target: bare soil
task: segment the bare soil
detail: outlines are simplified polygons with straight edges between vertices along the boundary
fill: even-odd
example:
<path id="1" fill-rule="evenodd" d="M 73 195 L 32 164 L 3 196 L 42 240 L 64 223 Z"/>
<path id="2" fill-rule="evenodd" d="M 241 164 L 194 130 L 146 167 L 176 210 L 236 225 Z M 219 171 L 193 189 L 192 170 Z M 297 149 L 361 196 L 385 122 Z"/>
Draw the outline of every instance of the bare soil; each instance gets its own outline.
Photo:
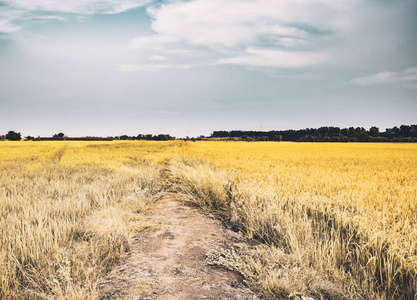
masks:
<path id="1" fill-rule="evenodd" d="M 260 299 L 245 286 L 240 275 L 219 267 L 211 266 L 206 263 L 206 254 L 220 248 L 227 248 L 236 243 L 245 242 L 245 237 L 227 228 L 214 216 L 189 205 L 180 200 L 168 196 L 159 201 L 155 208 L 150 213 L 150 217 L 160 225 L 155 228 L 144 231 L 133 238 L 130 251 L 126 257 L 118 264 L 99 285 L 100 294 L 102 300 L 119 299 Z"/>

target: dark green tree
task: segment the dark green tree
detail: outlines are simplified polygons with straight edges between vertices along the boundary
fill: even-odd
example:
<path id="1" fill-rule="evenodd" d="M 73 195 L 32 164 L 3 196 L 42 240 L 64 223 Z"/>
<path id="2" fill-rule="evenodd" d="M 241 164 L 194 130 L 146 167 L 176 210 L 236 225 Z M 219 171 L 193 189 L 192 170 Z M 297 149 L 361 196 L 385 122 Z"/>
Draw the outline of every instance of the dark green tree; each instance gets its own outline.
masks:
<path id="1" fill-rule="evenodd" d="M 7 140 L 16 141 L 20 141 L 21 139 L 21 134 L 20 132 L 10 131 L 6 134 L 6 138 Z"/>
<path id="2" fill-rule="evenodd" d="M 54 133 L 53 138 L 64 138 L 65 134 L 61 132 L 57 134 L 55 134 Z"/>
<path id="3" fill-rule="evenodd" d="M 378 136 L 379 132 L 379 128 L 374 126 L 370 128 L 369 131 L 370 135 L 374 137 Z"/>

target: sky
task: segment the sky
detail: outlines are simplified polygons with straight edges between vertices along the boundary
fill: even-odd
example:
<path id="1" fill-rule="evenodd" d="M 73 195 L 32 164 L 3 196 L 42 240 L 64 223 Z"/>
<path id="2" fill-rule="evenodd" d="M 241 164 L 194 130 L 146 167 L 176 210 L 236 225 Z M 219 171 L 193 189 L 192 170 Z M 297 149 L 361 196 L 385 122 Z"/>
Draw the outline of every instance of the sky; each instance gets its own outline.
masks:
<path id="1" fill-rule="evenodd" d="M 215 130 L 275 130 L 313 128 L 324 126 L 355 127 L 378 127 L 383 130 L 388 127 L 417 124 L 417 1 L 413 0 L 157 0 L 0 0 L 0 135 L 12 130 L 21 132 L 23 136 L 50 136 L 61 131 L 70 136 L 106 136 L 168 133 L 178 137 L 208 135 Z"/>

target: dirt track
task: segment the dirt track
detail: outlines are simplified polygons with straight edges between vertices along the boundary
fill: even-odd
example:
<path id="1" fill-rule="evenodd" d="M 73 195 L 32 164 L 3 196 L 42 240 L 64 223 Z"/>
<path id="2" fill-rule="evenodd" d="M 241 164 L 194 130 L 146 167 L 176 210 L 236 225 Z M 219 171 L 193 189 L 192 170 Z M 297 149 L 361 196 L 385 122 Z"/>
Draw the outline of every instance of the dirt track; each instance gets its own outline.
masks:
<path id="1" fill-rule="evenodd" d="M 170 197 L 166 197 L 159 201 L 155 208 L 149 215 L 154 221 L 160 224 L 157 229 L 144 231 L 133 239 L 130 254 L 113 269 L 99 286 L 102 299 L 259 299 L 256 295 L 245 287 L 240 276 L 224 269 L 208 265 L 205 260 L 206 254 L 222 247 L 227 247 L 235 242 L 243 242 L 243 237 L 236 233 L 225 228 L 220 221 L 210 215 Z"/>

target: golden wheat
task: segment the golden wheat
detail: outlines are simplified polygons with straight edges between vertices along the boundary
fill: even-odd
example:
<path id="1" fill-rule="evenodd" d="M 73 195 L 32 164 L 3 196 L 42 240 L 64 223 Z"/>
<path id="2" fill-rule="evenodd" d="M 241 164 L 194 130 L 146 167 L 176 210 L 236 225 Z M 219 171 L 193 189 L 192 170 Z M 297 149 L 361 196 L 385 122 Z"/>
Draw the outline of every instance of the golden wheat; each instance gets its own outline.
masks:
<path id="1" fill-rule="evenodd" d="M 98 299 L 96 284 L 99 278 L 118 258 L 129 246 L 129 238 L 131 234 L 146 227 L 148 223 L 141 214 L 151 202 L 152 198 L 160 189 L 160 169 L 152 160 L 164 160 L 163 156 L 158 156 L 167 145 L 159 143 L 77 142 L 0 142 L 0 299 Z"/>
<path id="2" fill-rule="evenodd" d="M 173 172 L 178 181 L 180 189 L 196 201 L 204 198 L 203 204 L 211 201 L 211 206 L 229 209 L 232 219 L 251 237 L 255 237 L 274 247 L 278 247 L 298 257 L 297 265 L 306 267 L 313 266 L 325 276 L 357 290 L 351 295 L 360 295 L 364 297 L 388 299 L 412 299 L 416 298 L 417 258 L 417 146 L 413 144 L 347 144 L 212 142 L 191 143 L 182 149 L 183 157 L 173 164 Z M 204 189 L 201 181 L 206 177 Z"/>
<path id="3" fill-rule="evenodd" d="M 266 298 L 287 297 L 291 295 L 307 295 L 317 299 L 324 297 L 336 299 L 415 299 L 417 291 L 417 146 L 413 144 L 329 144 L 218 142 L 6 142 L 0 143 L 0 270 L 0 299 L 30 298 L 93 299 L 98 297 L 96 286 L 99 276 L 107 270 L 129 246 L 129 236 L 148 225 L 140 213 L 149 205 L 151 196 L 159 192 L 162 180 L 171 180 L 169 184 L 192 201 L 211 209 L 220 209 L 228 213 L 234 226 L 266 244 L 250 247 L 239 247 L 214 254 L 209 261 L 241 273 L 246 279 L 247 284 Z M 162 169 L 170 169 L 170 176 L 161 179 Z"/>

